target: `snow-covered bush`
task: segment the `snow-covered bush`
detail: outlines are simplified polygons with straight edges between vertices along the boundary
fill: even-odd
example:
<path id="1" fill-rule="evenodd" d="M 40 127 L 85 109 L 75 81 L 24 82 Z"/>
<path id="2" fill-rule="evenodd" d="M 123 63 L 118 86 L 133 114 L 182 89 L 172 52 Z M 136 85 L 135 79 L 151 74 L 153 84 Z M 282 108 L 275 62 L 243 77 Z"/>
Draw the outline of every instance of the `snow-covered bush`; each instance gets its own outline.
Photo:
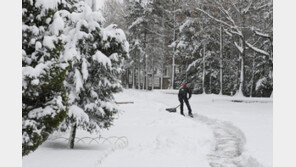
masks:
<path id="1" fill-rule="evenodd" d="M 69 110 L 67 113 L 67 117 L 59 128 L 62 130 L 66 130 L 71 127 L 70 148 L 74 147 L 76 128 L 79 127 L 90 132 L 97 131 L 102 128 L 108 128 L 114 118 L 114 114 L 118 111 L 114 103 L 113 94 L 121 90 L 120 75 L 122 62 L 127 55 L 129 46 L 124 33 L 121 29 L 117 29 L 115 25 L 111 25 L 105 28 L 101 27 L 104 20 L 100 12 L 93 11 L 88 5 L 83 2 L 76 3 L 76 8 L 73 12 L 67 13 L 62 11 L 57 14 L 67 20 L 64 36 L 63 40 L 65 44 L 65 52 L 62 60 L 68 62 L 68 68 L 65 85 L 67 90 L 68 96 Z"/>
<path id="2" fill-rule="evenodd" d="M 66 70 L 60 66 L 60 59 L 64 49 L 63 43 L 61 37 L 62 24 L 58 18 L 54 17 L 55 11 L 59 8 L 64 8 L 67 6 L 66 1 L 61 2 L 57 0 L 53 1 L 35 0 L 23 0 L 22 5 L 22 80 L 22 152 L 23 156 L 28 154 L 35 149 L 47 139 L 48 135 L 54 131 L 64 119 L 66 116 L 66 90 L 63 83 L 66 74 Z"/>

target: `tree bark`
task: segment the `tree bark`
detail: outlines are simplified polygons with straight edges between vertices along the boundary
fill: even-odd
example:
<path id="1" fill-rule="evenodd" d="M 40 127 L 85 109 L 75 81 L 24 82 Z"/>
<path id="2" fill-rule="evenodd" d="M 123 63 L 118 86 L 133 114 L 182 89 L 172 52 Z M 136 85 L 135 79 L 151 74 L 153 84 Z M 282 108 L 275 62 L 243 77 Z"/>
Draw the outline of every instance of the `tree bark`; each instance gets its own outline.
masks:
<path id="1" fill-rule="evenodd" d="M 164 59 L 165 61 L 164 54 L 165 56 L 164 51 L 163 54 L 161 58 L 162 58 L 161 61 L 162 59 L 161 66 L 161 74 L 160 85 L 160 89 L 163 89 L 163 81 L 164 67 Z M 164 21 L 164 11 L 163 9 L 162 18 L 162 26 L 163 30 L 165 30 Z M 163 51 L 165 49 L 165 39 L 163 39 L 162 44 Z M 163 34 L 164 35 L 165 35 L 164 31 Z"/>
<path id="2" fill-rule="evenodd" d="M 243 92 L 244 84 L 244 71 L 245 73 L 244 65 L 245 51 L 245 47 L 244 42 L 242 38 L 240 38 L 240 43 L 243 49 L 242 53 L 240 55 L 241 64 L 240 71 L 240 76 L 239 89 L 237 95 L 240 96 L 244 96 Z"/>
<path id="3" fill-rule="evenodd" d="M 147 34 L 145 30 L 144 41 L 145 41 L 144 45 L 145 49 L 145 89 L 148 90 L 148 62 L 147 47 L 147 40 L 146 42 L 147 39 Z"/>
<path id="4" fill-rule="evenodd" d="M 201 93 L 205 94 L 205 52 L 206 54 L 205 50 L 206 46 L 205 48 L 205 44 L 203 44 L 203 66 L 202 81 L 202 88 L 203 92 Z"/>
<path id="5" fill-rule="evenodd" d="M 153 63 L 154 60 L 152 58 L 152 75 L 151 84 L 152 88 L 151 88 L 153 91 L 154 87 L 154 61 Z"/>
<path id="6" fill-rule="evenodd" d="M 240 76 L 240 80 L 239 85 L 240 83 L 239 88 L 238 95 L 242 95 L 243 97 L 243 89 L 244 75 L 244 60 L 242 56 L 241 56 L 240 60 L 241 58 Z"/>
<path id="7" fill-rule="evenodd" d="M 142 90 L 145 90 L 145 75 L 144 66 L 143 68 L 143 77 L 142 75 L 143 83 Z"/>
<path id="8" fill-rule="evenodd" d="M 75 139 L 76 135 L 76 131 L 77 127 L 76 123 L 74 123 L 71 128 L 69 140 L 69 145 L 70 149 L 73 149 L 74 147 Z"/>
<path id="9" fill-rule="evenodd" d="M 135 67 L 133 67 L 132 76 L 132 88 L 135 89 Z"/>
<path id="10" fill-rule="evenodd" d="M 174 79 L 175 71 L 175 46 L 173 46 L 173 51 L 172 66 L 172 72 L 171 85 L 171 89 L 174 89 L 174 83 L 175 77 Z M 176 24 L 176 18 L 175 7 L 176 9 L 175 5 L 176 5 L 174 0 L 174 5 L 173 9 L 174 13 L 174 17 L 173 32 L 173 42 L 175 42 L 176 38 L 176 30 L 175 32 Z"/>
<path id="11" fill-rule="evenodd" d="M 138 89 L 141 89 L 141 83 L 140 80 L 141 82 L 140 78 L 141 80 L 140 75 L 140 64 L 138 67 L 138 83 L 137 81 L 138 85 Z"/>
<path id="12" fill-rule="evenodd" d="M 164 63 L 162 63 L 161 68 L 161 74 L 160 85 L 160 89 L 163 89 L 163 75 L 164 67 Z"/>
<path id="13" fill-rule="evenodd" d="M 253 92 L 254 82 L 255 68 L 255 55 L 254 55 L 252 63 L 252 69 L 251 84 L 250 93 L 250 97 L 254 97 L 252 96 Z"/>
<path id="14" fill-rule="evenodd" d="M 129 69 L 127 69 L 126 74 L 126 84 L 127 82 L 126 87 L 127 88 L 129 88 Z"/>
<path id="15" fill-rule="evenodd" d="M 154 54 L 152 54 L 151 57 L 151 62 L 152 74 L 151 78 L 152 76 L 151 81 L 151 90 L 155 89 L 154 88 L 154 69 L 155 71 L 154 66 Z M 152 47 L 154 47 L 154 37 L 152 37 Z"/>
<path id="16" fill-rule="evenodd" d="M 220 90 L 219 95 L 222 95 L 223 93 L 223 41 L 222 26 L 220 22 Z"/>
<path id="17" fill-rule="evenodd" d="M 145 82 L 145 86 L 146 84 L 145 89 L 148 90 L 148 59 L 146 56 L 146 62 L 145 75 L 145 79 L 146 77 Z"/>
<path id="18" fill-rule="evenodd" d="M 210 76 L 209 81 L 209 93 L 212 94 L 212 72 L 211 61 L 209 67 L 210 68 L 209 71 L 210 73 L 210 75 L 209 78 Z"/>

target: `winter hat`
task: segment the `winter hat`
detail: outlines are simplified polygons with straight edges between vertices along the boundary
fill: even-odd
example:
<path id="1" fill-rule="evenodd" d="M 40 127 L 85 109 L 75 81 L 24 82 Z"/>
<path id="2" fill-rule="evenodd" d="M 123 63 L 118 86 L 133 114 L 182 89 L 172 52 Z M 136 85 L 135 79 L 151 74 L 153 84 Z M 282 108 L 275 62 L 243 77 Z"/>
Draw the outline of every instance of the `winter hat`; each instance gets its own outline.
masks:
<path id="1" fill-rule="evenodd" d="M 189 83 L 187 81 L 183 81 L 182 83 L 182 87 L 188 87 L 187 84 Z"/>

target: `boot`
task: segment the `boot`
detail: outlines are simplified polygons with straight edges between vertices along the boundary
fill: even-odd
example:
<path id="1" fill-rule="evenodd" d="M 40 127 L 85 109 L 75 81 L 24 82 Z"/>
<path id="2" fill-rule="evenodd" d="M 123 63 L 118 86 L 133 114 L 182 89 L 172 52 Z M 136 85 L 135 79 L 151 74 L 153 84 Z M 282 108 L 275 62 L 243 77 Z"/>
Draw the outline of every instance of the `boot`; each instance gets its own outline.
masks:
<path id="1" fill-rule="evenodd" d="M 188 115 L 193 118 L 193 114 L 190 112 L 189 111 Z"/>
<path id="2" fill-rule="evenodd" d="M 180 114 L 184 116 L 185 116 L 183 112 L 181 110 Z"/>

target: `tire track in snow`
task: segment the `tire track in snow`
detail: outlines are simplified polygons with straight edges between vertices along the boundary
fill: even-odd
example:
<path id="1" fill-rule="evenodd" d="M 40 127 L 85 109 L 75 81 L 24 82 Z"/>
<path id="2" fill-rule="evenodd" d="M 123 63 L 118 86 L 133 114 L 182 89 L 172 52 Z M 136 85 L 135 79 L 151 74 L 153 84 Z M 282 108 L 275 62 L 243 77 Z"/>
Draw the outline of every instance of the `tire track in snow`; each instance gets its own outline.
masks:
<path id="1" fill-rule="evenodd" d="M 210 127 L 213 131 L 214 136 L 215 140 L 212 151 L 208 156 L 209 163 L 211 167 L 263 167 L 256 159 L 244 152 L 244 146 L 246 142 L 246 139 L 244 134 L 241 130 L 230 123 L 209 118 L 205 116 L 201 115 L 194 114 L 194 119 L 203 123 Z"/>

